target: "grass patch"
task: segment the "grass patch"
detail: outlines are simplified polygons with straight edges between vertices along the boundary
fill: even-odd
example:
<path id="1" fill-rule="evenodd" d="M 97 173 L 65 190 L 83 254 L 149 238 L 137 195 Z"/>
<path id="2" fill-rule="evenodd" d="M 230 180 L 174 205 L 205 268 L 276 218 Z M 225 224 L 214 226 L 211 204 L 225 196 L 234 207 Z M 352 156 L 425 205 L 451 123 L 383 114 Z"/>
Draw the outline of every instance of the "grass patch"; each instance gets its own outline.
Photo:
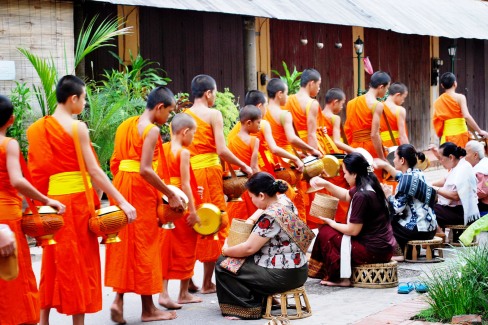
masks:
<path id="1" fill-rule="evenodd" d="M 475 247 L 467 249 L 458 250 L 458 256 L 452 260 L 446 261 L 444 267 L 433 270 L 432 274 L 427 276 L 427 284 L 429 287 L 429 294 L 425 297 L 430 307 L 430 308 L 418 314 L 416 317 L 431 321 L 438 321 L 449 322 L 454 315 L 473 314 L 481 315 L 483 319 L 488 319 L 488 248 L 484 247 Z"/>

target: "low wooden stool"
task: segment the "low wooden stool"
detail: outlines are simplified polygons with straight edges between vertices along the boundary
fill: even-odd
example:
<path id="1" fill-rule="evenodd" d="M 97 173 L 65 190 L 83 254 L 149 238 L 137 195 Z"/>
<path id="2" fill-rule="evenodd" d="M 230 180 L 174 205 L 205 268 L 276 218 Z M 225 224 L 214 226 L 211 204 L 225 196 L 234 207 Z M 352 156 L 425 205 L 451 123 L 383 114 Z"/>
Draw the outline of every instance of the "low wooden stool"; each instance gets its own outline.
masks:
<path id="1" fill-rule="evenodd" d="M 439 237 L 435 237 L 430 240 L 412 240 L 408 241 L 405 247 L 404 255 L 405 261 L 412 262 L 430 263 L 435 262 L 439 262 L 443 261 L 443 253 L 442 249 L 440 249 L 443 244 L 443 239 Z M 426 252 L 425 260 L 424 258 L 420 259 L 420 253 L 421 247 L 425 247 Z M 411 259 L 407 259 L 408 253 L 411 252 Z M 438 258 L 434 254 L 434 250 L 437 250 L 438 254 Z"/>
<path id="2" fill-rule="evenodd" d="M 276 294 L 268 296 L 267 301 L 265 314 L 261 317 L 268 319 L 278 316 L 285 317 L 289 319 L 299 319 L 308 317 L 312 315 L 312 312 L 306 292 L 303 286 L 298 288 L 281 293 Z M 277 297 L 280 301 L 281 307 L 281 314 L 277 315 L 271 314 L 272 305 L 273 301 L 273 297 Z M 287 310 L 292 308 L 296 308 L 296 314 L 289 315 Z M 288 304 L 288 298 L 294 298 L 295 305 Z"/>
<path id="3" fill-rule="evenodd" d="M 464 231 L 464 230 L 468 228 L 468 226 L 462 225 L 446 225 L 445 228 L 449 228 L 450 230 L 449 237 L 446 241 L 448 245 L 453 245 L 451 246 L 459 247 L 464 246 L 460 243 L 459 238 Z M 478 244 L 477 237 L 474 237 L 472 243 L 467 246 L 477 246 Z"/>
<path id="4" fill-rule="evenodd" d="M 369 288 L 387 288 L 394 287 L 398 285 L 398 277 L 397 273 L 398 263 L 393 260 L 387 263 L 367 264 L 353 266 L 352 271 L 352 286 L 356 287 Z"/>

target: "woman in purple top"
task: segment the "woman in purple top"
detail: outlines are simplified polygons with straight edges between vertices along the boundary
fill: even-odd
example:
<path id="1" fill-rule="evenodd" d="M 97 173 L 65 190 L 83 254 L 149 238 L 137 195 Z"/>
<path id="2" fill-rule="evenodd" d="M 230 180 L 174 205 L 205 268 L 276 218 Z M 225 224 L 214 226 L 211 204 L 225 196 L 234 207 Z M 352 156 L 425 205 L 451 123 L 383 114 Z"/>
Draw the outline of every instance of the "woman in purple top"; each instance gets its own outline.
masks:
<path id="1" fill-rule="evenodd" d="M 320 278 L 323 285 L 334 286 L 350 286 L 351 265 L 389 262 L 392 256 L 395 241 L 390 223 L 388 209 L 385 196 L 380 184 L 374 173 L 372 167 L 360 153 L 351 153 L 344 158 L 343 165 L 344 177 L 352 189 L 347 190 L 337 186 L 324 179 L 318 177 L 311 180 L 315 187 L 323 187 L 334 196 L 343 201 L 350 202 L 346 224 L 340 224 L 331 219 L 323 218 L 325 225 L 321 227 L 317 236 L 309 263 L 309 277 Z"/>

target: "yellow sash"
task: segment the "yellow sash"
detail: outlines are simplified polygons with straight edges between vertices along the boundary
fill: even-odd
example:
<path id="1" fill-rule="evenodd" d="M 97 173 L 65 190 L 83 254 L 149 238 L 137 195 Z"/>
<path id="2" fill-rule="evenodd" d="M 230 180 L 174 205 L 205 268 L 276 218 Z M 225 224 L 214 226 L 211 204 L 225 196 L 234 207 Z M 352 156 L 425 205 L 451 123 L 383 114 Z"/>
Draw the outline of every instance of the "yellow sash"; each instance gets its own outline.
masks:
<path id="1" fill-rule="evenodd" d="M 207 153 L 205 154 L 201 154 L 194 156 L 190 158 L 190 162 L 193 170 L 201 169 L 220 165 L 220 161 L 219 156 L 215 153 Z"/>
<path id="2" fill-rule="evenodd" d="M 449 119 L 444 121 L 444 126 L 443 135 L 441 138 L 441 143 L 445 143 L 445 137 L 448 136 L 452 136 L 468 132 L 468 128 L 467 127 L 465 118 L 452 118 L 454 119 Z"/>
<path id="3" fill-rule="evenodd" d="M 72 172 L 67 172 L 55 174 L 50 176 L 49 181 L 48 195 L 63 195 L 77 193 L 81 192 L 85 192 L 85 188 L 82 176 L 80 171 L 74 171 Z M 88 183 L 90 189 L 92 186 L 89 175 L 88 177 Z"/>
<path id="4" fill-rule="evenodd" d="M 382 141 L 390 141 L 391 139 L 391 137 L 389 131 L 384 131 L 380 133 L 380 134 Z M 400 138 L 399 137 L 399 132 L 396 130 L 392 130 L 393 137 L 396 139 Z"/>
<path id="5" fill-rule="evenodd" d="M 119 171 L 132 172 L 139 173 L 140 169 L 140 161 L 132 160 L 121 160 L 119 167 Z M 158 161 L 154 161 L 152 164 L 153 170 L 157 170 L 158 165 Z"/>
<path id="6" fill-rule="evenodd" d="M 181 178 L 179 177 L 170 177 L 170 181 L 171 185 L 178 186 L 176 187 L 181 188 Z"/>

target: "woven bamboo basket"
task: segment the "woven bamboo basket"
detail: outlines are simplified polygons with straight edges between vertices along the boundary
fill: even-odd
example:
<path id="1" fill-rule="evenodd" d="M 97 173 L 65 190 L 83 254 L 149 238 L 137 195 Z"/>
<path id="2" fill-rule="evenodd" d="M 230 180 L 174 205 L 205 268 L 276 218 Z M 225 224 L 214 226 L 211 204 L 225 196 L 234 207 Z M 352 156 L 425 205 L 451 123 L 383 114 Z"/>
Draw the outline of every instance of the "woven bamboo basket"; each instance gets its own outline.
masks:
<path id="1" fill-rule="evenodd" d="M 58 214 L 56 210 L 49 206 L 41 206 L 37 208 L 39 214 L 35 214 L 29 209 L 24 212 L 21 224 L 22 229 L 25 234 L 36 239 L 37 246 L 44 246 L 56 244 L 54 239 L 54 235 L 60 228 L 64 226 L 64 221 L 62 216 Z"/>
<path id="2" fill-rule="evenodd" d="M 304 168 L 303 177 L 307 182 L 312 178 L 321 174 L 324 169 L 324 166 L 323 161 L 314 156 L 310 156 L 308 157 L 307 157 L 303 160 L 304 164 Z"/>
<path id="3" fill-rule="evenodd" d="M 179 212 L 174 210 L 170 207 L 169 203 L 167 196 L 163 195 L 162 200 L 158 202 L 157 211 L 157 215 L 163 229 L 175 229 L 174 221 L 175 221 L 187 215 L 188 213 L 188 204 L 189 200 L 185 193 L 177 187 L 173 185 L 167 185 L 171 190 L 184 199 L 185 204 L 184 210 Z"/>
<path id="4" fill-rule="evenodd" d="M 397 261 L 391 261 L 387 263 L 367 264 L 354 266 L 352 269 L 352 284 L 354 287 L 371 288 L 388 288 L 398 286 Z"/>
<path id="5" fill-rule="evenodd" d="M 316 193 L 313 201 L 311 205 L 310 215 L 315 217 L 319 217 L 319 216 L 331 219 L 334 219 L 337 209 L 339 200 L 332 196 L 322 193 Z"/>
<path id="6" fill-rule="evenodd" d="M 121 242 L 120 238 L 118 237 L 118 233 L 123 227 L 127 225 L 128 221 L 127 217 L 123 211 L 119 207 L 115 206 L 109 206 L 96 211 L 98 217 L 94 217 L 89 219 L 89 229 L 98 236 L 102 236 L 107 238 L 103 242 L 107 244 L 112 243 Z"/>
<path id="7" fill-rule="evenodd" d="M 226 196 L 228 201 L 240 201 L 240 196 L 244 193 L 246 189 L 245 185 L 248 179 L 246 174 L 241 172 L 232 170 L 231 172 L 231 176 L 223 176 L 223 191 Z"/>
<path id="8" fill-rule="evenodd" d="M 239 219 L 235 218 L 232 221 L 229 233 L 227 240 L 228 246 L 231 247 L 247 241 L 254 225 L 246 223 L 246 220 Z"/>

